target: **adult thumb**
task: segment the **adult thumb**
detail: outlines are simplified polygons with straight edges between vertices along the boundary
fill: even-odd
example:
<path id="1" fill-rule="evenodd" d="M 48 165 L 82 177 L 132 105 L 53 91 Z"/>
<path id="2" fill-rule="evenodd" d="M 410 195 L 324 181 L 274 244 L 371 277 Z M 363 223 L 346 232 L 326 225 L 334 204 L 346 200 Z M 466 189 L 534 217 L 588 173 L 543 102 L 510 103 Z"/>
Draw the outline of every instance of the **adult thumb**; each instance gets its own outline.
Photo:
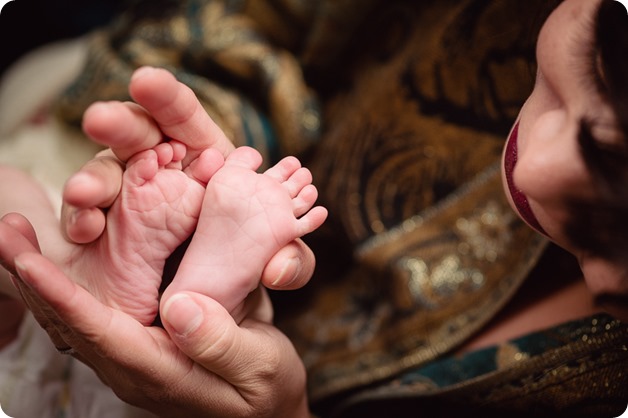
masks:
<path id="1" fill-rule="evenodd" d="M 161 305 L 161 319 L 164 326 L 173 341 L 179 348 L 183 352 L 193 360 L 212 372 L 232 383 L 236 383 L 242 379 L 243 366 L 254 363 L 255 357 L 254 353 L 247 349 L 246 339 L 250 338 L 248 330 L 239 327 L 226 309 L 216 301 L 206 296 L 193 292 L 180 292 L 172 295 Z"/>

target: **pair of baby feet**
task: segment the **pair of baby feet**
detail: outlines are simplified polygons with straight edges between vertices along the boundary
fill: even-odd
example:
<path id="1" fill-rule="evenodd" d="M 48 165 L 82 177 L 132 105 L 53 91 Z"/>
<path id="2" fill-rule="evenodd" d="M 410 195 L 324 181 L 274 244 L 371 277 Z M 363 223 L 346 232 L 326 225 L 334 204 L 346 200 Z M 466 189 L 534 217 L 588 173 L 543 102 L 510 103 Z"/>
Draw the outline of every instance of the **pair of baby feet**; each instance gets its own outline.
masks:
<path id="1" fill-rule="evenodd" d="M 248 147 L 237 148 L 225 159 L 217 150 L 207 149 L 185 168 L 182 163 L 187 151 L 185 145 L 176 141 L 170 141 L 136 154 L 128 162 L 123 176 L 121 192 L 107 213 L 106 230 L 97 241 L 80 247 L 74 252 L 70 265 L 81 274 L 72 275 L 82 279 L 78 282 L 104 303 L 127 313 L 145 325 L 152 323 L 159 309 L 159 290 L 166 260 L 183 242 L 192 237 L 173 280 L 166 289 L 164 297 L 179 291 L 194 291 L 208 296 L 219 302 L 231 313 L 239 308 L 249 293 L 258 287 L 262 270 L 276 252 L 292 241 L 318 228 L 328 215 L 323 207 L 313 207 L 318 195 L 310 173 L 295 157 L 287 157 L 263 173 L 257 173 L 263 159 L 256 150 Z"/>

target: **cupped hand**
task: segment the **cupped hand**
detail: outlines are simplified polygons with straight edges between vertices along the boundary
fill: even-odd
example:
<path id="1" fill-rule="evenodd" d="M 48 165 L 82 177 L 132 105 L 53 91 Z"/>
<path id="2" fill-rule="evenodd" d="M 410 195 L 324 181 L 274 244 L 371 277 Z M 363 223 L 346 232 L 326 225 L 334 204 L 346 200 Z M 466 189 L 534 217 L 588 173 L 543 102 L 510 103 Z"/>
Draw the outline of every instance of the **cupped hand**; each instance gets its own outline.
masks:
<path id="1" fill-rule="evenodd" d="M 238 324 L 221 305 L 203 295 L 187 292 L 174 295 L 162 305 L 162 318 L 165 328 L 143 326 L 128 315 L 103 305 L 84 289 L 65 276 L 63 272 L 38 252 L 36 240 L 26 223 L 9 225 L 0 221 L 0 241 L 12 238 L 18 243 L 15 250 L 2 249 L 4 265 L 19 276 L 16 282 L 26 303 L 58 347 L 71 346 L 75 351 L 75 356 L 93 369 L 108 386 L 124 401 L 164 416 L 217 417 L 308 417 L 304 367 L 289 340 L 271 324 L 272 310 L 263 289 L 251 295 L 247 317 Z"/>

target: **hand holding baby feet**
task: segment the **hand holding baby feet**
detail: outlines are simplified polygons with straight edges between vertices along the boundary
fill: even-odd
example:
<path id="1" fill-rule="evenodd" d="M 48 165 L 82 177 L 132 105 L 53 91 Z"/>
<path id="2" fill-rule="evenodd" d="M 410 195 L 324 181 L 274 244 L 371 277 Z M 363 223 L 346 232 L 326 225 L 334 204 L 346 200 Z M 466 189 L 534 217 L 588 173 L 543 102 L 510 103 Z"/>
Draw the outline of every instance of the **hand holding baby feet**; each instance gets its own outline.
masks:
<path id="1" fill-rule="evenodd" d="M 204 149 L 213 148 L 225 157 L 234 147 L 232 143 L 208 115 L 190 88 L 176 79 L 173 74 L 164 69 L 141 67 L 134 72 L 129 84 L 129 93 L 135 102 L 95 102 L 85 112 L 83 119 L 83 129 L 86 135 L 95 142 L 110 148 L 88 163 L 79 171 L 77 179 L 71 178 L 64 191 L 64 207 L 62 219 L 63 230 L 69 242 L 86 243 L 96 240 L 105 228 L 106 220 L 102 208 L 109 208 L 120 190 L 121 166 L 137 153 L 154 147 L 166 138 L 172 138 L 185 144 L 187 150 L 183 164 L 184 168 L 192 161 L 196 161 Z M 84 186 L 94 192 L 86 195 Z"/>
<path id="2" fill-rule="evenodd" d="M 288 243 L 318 228 L 327 218 L 327 210 L 322 207 L 313 207 L 318 195 L 309 170 L 302 167 L 296 158 L 288 156 L 262 174 L 256 172 L 262 161 L 261 155 L 251 147 L 241 147 L 230 153 L 223 166 L 210 178 L 205 194 L 197 228 L 173 281 L 164 293 L 163 300 L 180 291 L 192 291 L 206 295 L 216 300 L 232 313 L 240 306 L 247 295 L 258 287 L 263 269 L 274 254 Z"/>
<path id="3" fill-rule="evenodd" d="M 145 325 L 153 322 L 158 310 L 159 289 L 166 260 L 174 250 L 192 234 L 196 226 L 207 182 L 224 161 L 222 155 L 217 151 L 210 149 L 202 153 L 183 170 L 180 162 L 186 153 L 186 147 L 174 140 L 139 153 L 131 158 L 123 175 L 120 193 L 108 212 L 105 232 L 95 242 L 78 247 L 70 264 L 76 273 L 69 276 L 79 278 L 78 282 L 108 306 L 119 309 L 132 316 Z"/>

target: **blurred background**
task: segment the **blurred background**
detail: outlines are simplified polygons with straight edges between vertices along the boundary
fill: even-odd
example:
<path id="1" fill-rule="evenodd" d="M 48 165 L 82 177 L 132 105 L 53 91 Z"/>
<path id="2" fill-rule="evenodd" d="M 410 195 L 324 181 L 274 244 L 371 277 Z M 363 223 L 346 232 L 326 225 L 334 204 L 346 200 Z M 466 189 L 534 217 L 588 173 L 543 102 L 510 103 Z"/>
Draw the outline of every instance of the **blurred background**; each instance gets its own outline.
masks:
<path id="1" fill-rule="evenodd" d="M 86 1 L 64 0 L 12 0 L 2 8 L 0 15 L 0 78 L 10 64 L 26 53 L 41 45 L 59 40 L 77 37 L 96 27 L 104 25 L 110 21 L 128 2 L 123 0 L 90 0 Z"/>

